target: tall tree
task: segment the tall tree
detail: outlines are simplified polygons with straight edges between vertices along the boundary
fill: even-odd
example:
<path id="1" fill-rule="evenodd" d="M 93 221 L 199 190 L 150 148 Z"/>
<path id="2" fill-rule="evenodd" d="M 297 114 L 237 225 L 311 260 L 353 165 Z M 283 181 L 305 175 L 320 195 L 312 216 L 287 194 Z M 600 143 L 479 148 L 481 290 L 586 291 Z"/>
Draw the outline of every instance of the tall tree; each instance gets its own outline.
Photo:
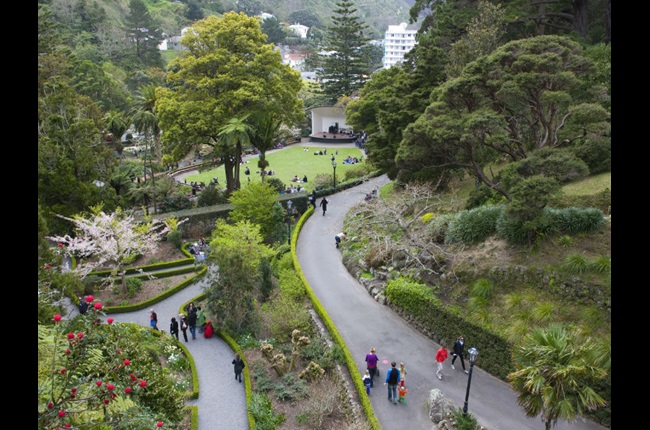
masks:
<path id="1" fill-rule="evenodd" d="M 342 96 L 350 97 L 364 85 L 368 74 L 366 58 L 364 58 L 362 48 L 370 39 L 363 34 L 368 26 L 363 23 L 357 14 L 358 10 L 350 0 L 343 0 L 336 3 L 332 18 L 333 24 L 327 28 L 325 49 L 331 51 L 331 55 L 323 56 L 323 69 L 318 75 L 322 82 L 324 92 L 329 96 L 332 103 L 336 102 Z"/>
<path id="2" fill-rule="evenodd" d="M 484 55 L 488 55 L 501 44 L 505 33 L 505 17 L 502 7 L 485 0 L 480 0 L 478 6 L 478 15 L 470 21 L 467 27 L 467 33 L 458 40 L 452 43 L 449 53 L 449 61 L 446 67 L 447 76 L 450 78 L 459 76 L 466 64 Z"/>
<path id="3" fill-rule="evenodd" d="M 250 137 L 254 131 L 251 128 L 246 122 L 247 116 L 240 118 L 232 118 L 219 130 L 218 137 L 219 135 L 218 145 L 223 146 L 225 151 L 229 148 L 234 148 L 234 156 L 228 156 L 225 162 L 226 167 L 235 164 L 239 165 L 241 161 L 242 148 L 250 143 Z M 229 177 L 231 170 L 226 168 L 226 180 L 228 184 L 233 183 L 232 190 L 238 190 L 241 186 L 240 177 L 240 173 L 239 169 L 234 169 L 234 177 Z"/>
<path id="4" fill-rule="evenodd" d="M 605 405 L 605 401 L 595 391 L 593 387 L 596 382 L 607 376 L 607 364 L 602 358 L 599 347 L 592 339 L 582 339 L 576 331 L 557 324 L 544 328 L 533 328 L 521 344 L 514 349 L 513 356 L 516 370 L 509 374 L 509 380 L 514 390 L 519 393 L 517 401 L 529 417 L 541 416 L 546 430 L 550 430 L 557 422 L 559 418 L 569 421 Z"/>
<path id="5" fill-rule="evenodd" d="M 282 123 L 278 115 L 267 111 L 258 111 L 252 115 L 249 119 L 253 133 L 251 137 L 250 142 L 259 152 L 258 166 L 261 172 L 261 179 L 263 183 L 266 175 L 266 168 L 270 165 L 266 158 L 266 152 L 272 149 L 279 134 L 279 130 Z"/>
<path id="6" fill-rule="evenodd" d="M 462 169 L 509 199 L 507 191 L 483 170 L 487 165 L 503 158 L 514 161 L 526 158 L 530 152 L 543 148 L 567 147 L 578 144 L 592 137 L 605 136 L 609 131 L 609 114 L 602 104 L 606 91 L 601 88 L 597 89 L 589 78 L 594 68 L 590 60 L 584 56 L 581 46 L 566 37 L 554 36 L 542 36 L 510 42 L 467 66 L 460 77 L 448 81 L 432 92 L 432 103 L 418 120 L 407 127 L 396 158 L 400 173 L 405 178 L 426 174 L 430 179 Z"/>
<path id="7" fill-rule="evenodd" d="M 267 41 L 276 45 L 282 44 L 285 40 L 287 36 L 286 32 L 283 28 L 278 19 L 274 17 L 270 17 L 263 20 L 261 24 L 261 29 L 267 36 Z"/>
<path id="8" fill-rule="evenodd" d="M 159 26 L 151 16 L 145 4 L 142 0 L 130 0 L 129 5 L 129 13 L 125 19 L 125 23 L 127 34 L 134 46 L 135 50 L 135 57 L 147 66 L 162 67 L 162 58 L 158 46 L 163 39 L 162 31 Z"/>
<path id="9" fill-rule="evenodd" d="M 211 16 L 196 22 L 180 42 L 188 49 L 170 63 L 167 78 L 167 87 L 159 90 L 156 106 L 160 120 L 160 126 L 165 131 L 162 137 L 165 152 L 178 160 L 200 145 L 207 145 L 213 148 L 213 158 L 224 164 L 227 179 L 226 188 L 228 194 L 237 189 L 241 155 L 236 146 L 219 142 L 221 129 L 233 118 L 243 118 L 258 112 L 271 112 L 284 124 L 291 127 L 303 118 L 303 103 L 297 96 L 302 86 L 300 74 L 283 63 L 278 51 L 270 44 L 266 43 L 266 35 L 261 31 L 259 20 L 241 13 L 228 12 L 221 17 Z"/>
<path id="10" fill-rule="evenodd" d="M 259 225 L 245 221 L 240 221 L 232 225 L 223 220 L 218 220 L 210 242 L 211 251 L 208 258 L 220 268 L 214 279 L 209 279 L 211 285 L 205 289 L 208 310 L 215 317 L 213 322 L 233 336 L 245 333 L 256 333 L 259 328 L 259 318 L 255 306 L 255 291 L 260 282 L 260 263 L 263 258 L 270 258 L 273 253 L 272 249 L 263 244 Z"/>
<path id="11" fill-rule="evenodd" d="M 132 115 L 133 122 L 138 132 L 144 132 L 147 137 L 151 137 L 153 142 L 154 157 L 159 164 L 162 158 L 161 143 L 161 130 L 158 117 L 155 106 L 156 102 L 156 85 L 151 83 L 141 87 L 136 97 L 136 105 L 135 110 Z"/>

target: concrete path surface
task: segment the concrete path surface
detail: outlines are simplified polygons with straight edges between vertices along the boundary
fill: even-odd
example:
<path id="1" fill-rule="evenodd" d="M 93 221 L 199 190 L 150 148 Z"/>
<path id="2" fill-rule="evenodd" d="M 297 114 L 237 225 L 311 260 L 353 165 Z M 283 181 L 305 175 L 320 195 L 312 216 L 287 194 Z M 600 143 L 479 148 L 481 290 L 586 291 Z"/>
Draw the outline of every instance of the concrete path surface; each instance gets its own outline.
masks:
<path id="1" fill-rule="evenodd" d="M 375 379 L 375 385 L 370 395 L 373 408 L 383 430 L 432 429 L 432 424 L 428 417 L 427 398 L 431 389 L 438 388 L 459 407 L 463 407 L 468 378 L 457 360 L 455 370 L 450 369 L 450 358 L 444 363 L 443 380 L 436 379 L 434 355 L 439 346 L 412 327 L 387 307 L 376 302 L 359 282 L 350 275 L 342 264 L 340 251 L 335 248 L 334 236 L 342 230 L 344 216 L 352 206 L 362 201 L 366 194 L 390 181 L 385 175 L 373 179 L 359 186 L 330 196 L 326 216 L 317 210 L 306 222 L 297 240 L 296 249 L 301 268 L 316 295 L 336 325 L 352 355 L 357 359 L 359 378 L 365 368 L 364 356 L 374 346 L 380 359 L 381 378 Z M 207 339 L 197 332 L 197 340 L 192 340 L 188 330 L 189 341 L 186 345 L 193 357 L 199 377 L 199 398 L 187 403 L 198 406 L 199 430 L 248 430 L 244 383 L 236 382 L 231 362 L 234 354 L 228 345 L 218 337 Z M 527 418 L 517 403 L 515 394 L 506 383 L 484 372 L 480 367 L 481 358 L 480 354 L 473 370 L 468 409 L 488 430 L 541 430 L 545 427 L 539 418 Z M 152 306 L 158 314 L 159 328 L 168 332 L 171 316 L 178 317 L 180 305 L 204 292 L 205 277 L 175 295 Z M 407 405 L 394 405 L 387 400 L 387 392 L 383 382 L 389 362 L 393 360 L 406 366 Z M 573 423 L 559 421 L 554 430 L 605 430 L 606 428 L 591 421 L 578 420 Z M 108 315 L 118 321 L 149 325 L 149 308 L 137 312 Z M 466 350 L 475 345 L 480 352 L 481 347 L 467 338 Z M 77 310 L 72 306 L 70 316 L 76 316 Z M 315 146 L 328 146 L 320 143 Z"/>
<path id="2" fill-rule="evenodd" d="M 364 357 L 373 346 L 380 360 L 381 378 L 377 379 L 370 395 L 374 411 L 383 430 L 430 429 L 432 425 L 428 417 L 427 401 L 430 390 L 437 388 L 460 408 L 464 405 L 468 377 L 457 359 L 455 371 L 450 368 L 451 358 L 445 362 L 442 381 L 435 377 L 435 353 L 439 346 L 412 327 L 387 307 L 376 302 L 359 282 L 350 275 L 342 263 L 340 251 L 335 247 L 334 235 L 342 231 L 344 217 L 352 206 L 362 201 L 366 194 L 389 181 L 385 175 L 359 186 L 330 196 L 326 216 L 317 210 L 303 226 L 296 245 L 298 260 L 307 280 L 343 337 L 353 357 L 357 359 L 359 376 L 366 369 Z M 468 410 L 489 430 L 544 430 L 544 425 L 540 418 L 527 418 L 516 402 L 516 395 L 507 384 L 483 371 L 480 367 L 480 344 L 474 344 L 471 339 L 466 339 L 466 351 L 474 345 L 479 351 L 479 355 L 472 373 Z M 383 383 L 390 361 L 404 362 L 407 373 L 405 384 L 408 389 L 407 405 L 393 405 L 387 398 L 387 390 Z M 602 430 L 606 428 L 593 422 L 577 420 L 572 424 L 559 420 L 554 430 Z"/>
<path id="3" fill-rule="evenodd" d="M 199 381 L 199 399 L 190 400 L 186 404 L 198 407 L 198 430 L 243 430 L 249 428 L 246 407 L 245 389 L 244 384 L 234 380 L 234 371 L 232 363 L 234 353 L 225 341 L 215 336 L 209 339 L 204 338 L 198 331 L 194 341 L 188 329 L 188 341 L 186 345 L 194 360 Z M 178 319 L 180 306 L 201 294 L 207 281 L 209 274 L 178 293 L 152 306 L 158 315 L 158 328 L 169 333 L 169 326 L 172 315 Z M 149 327 L 149 308 L 136 312 L 109 314 L 104 319 L 111 317 L 116 321 L 134 323 Z M 181 332 L 178 336 L 183 343 L 183 337 Z"/>

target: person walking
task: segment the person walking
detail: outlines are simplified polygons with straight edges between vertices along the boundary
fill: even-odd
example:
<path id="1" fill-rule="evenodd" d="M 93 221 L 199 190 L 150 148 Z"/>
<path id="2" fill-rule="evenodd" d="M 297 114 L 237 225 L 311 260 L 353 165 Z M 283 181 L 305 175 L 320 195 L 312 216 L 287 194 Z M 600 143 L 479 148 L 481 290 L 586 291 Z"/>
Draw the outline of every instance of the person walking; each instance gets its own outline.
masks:
<path id="1" fill-rule="evenodd" d="M 311 203 L 314 209 L 315 211 L 316 209 L 316 203 L 317 197 L 315 188 L 312 192 L 311 197 Z"/>
<path id="2" fill-rule="evenodd" d="M 374 379 L 375 375 L 379 376 L 377 370 L 378 356 L 375 354 L 376 350 L 373 346 L 365 357 L 365 361 L 367 362 L 367 369 L 369 372 L 371 379 L 371 388 L 374 384 Z"/>
<path id="3" fill-rule="evenodd" d="M 153 308 L 151 309 L 150 310 L 150 324 L 151 328 L 155 330 L 159 330 L 157 326 L 158 318 L 157 320 L 157 315 Z"/>
<path id="4" fill-rule="evenodd" d="M 366 369 L 362 378 L 363 383 L 366 389 L 366 392 L 369 396 L 370 394 L 372 383 L 372 379 L 368 370 Z"/>
<path id="5" fill-rule="evenodd" d="M 200 306 L 198 308 L 197 306 L 197 311 L 196 315 L 197 317 L 196 324 L 198 327 L 199 333 L 203 333 L 204 329 L 204 326 L 206 322 L 206 318 L 204 312 Z"/>
<path id="6" fill-rule="evenodd" d="M 324 196 L 319 205 L 322 209 L 323 211 L 323 215 L 324 217 L 327 209 L 327 206 L 329 202 L 326 197 L 325 198 Z"/>
<path id="7" fill-rule="evenodd" d="M 436 375 L 441 381 L 443 377 L 442 372 L 443 367 L 443 363 L 448 357 L 448 352 L 444 345 L 440 345 L 442 346 L 437 350 L 435 357 L 437 362 L 437 368 Z"/>
<path id="8" fill-rule="evenodd" d="M 188 316 L 188 322 L 189 330 L 194 341 L 196 338 L 196 332 L 197 312 L 196 307 L 192 304 L 189 309 Z"/>
<path id="9" fill-rule="evenodd" d="M 391 368 L 386 372 L 386 377 L 384 385 L 388 385 L 388 400 L 394 402 L 392 403 L 397 404 L 397 387 L 400 380 L 400 374 L 399 369 L 396 368 L 396 362 L 392 360 L 391 364 Z"/>
<path id="10" fill-rule="evenodd" d="M 403 387 L 404 387 L 405 383 L 405 377 L 407 372 L 406 371 L 405 366 L 403 362 L 400 362 L 400 368 L 399 366 L 400 374 L 400 386 Z"/>
<path id="11" fill-rule="evenodd" d="M 239 354 L 236 354 L 235 358 L 233 359 L 232 363 L 234 366 L 235 379 L 239 381 L 241 384 L 242 380 L 242 372 L 245 367 L 245 364 Z"/>
<path id="12" fill-rule="evenodd" d="M 183 334 L 184 340 L 186 342 L 188 342 L 187 330 L 189 326 L 188 323 L 187 318 L 185 315 L 181 314 L 179 315 L 180 319 L 180 328 Z"/>
<path id="13" fill-rule="evenodd" d="M 460 357 L 460 361 L 465 374 L 469 373 L 465 366 L 463 354 L 464 354 L 464 344 L 465 344 L 463 335 L 457 339 L 453 345 L 452 350 L 452 357 L 451 366 L 452 370 L 455 370 L 454 361 L 455 363 L 456 358 Z"/>
<path id="14" fill-rule="evenodd" d="M 171 317 L 170 328 L 170 335 L 174 336 L 178 341 L 179 339 L 179 326 L 178 322 L 175 317 Z"/>

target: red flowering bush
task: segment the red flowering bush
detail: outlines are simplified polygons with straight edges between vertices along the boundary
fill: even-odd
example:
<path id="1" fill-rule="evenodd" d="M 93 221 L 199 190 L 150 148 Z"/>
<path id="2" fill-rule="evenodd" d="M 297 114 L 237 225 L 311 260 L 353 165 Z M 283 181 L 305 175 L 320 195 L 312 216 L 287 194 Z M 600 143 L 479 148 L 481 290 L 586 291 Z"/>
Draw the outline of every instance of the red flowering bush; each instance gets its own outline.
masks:
<path id="1" fill-rule="evenodd" d="M 101 303 L 94 303 L 85 317 L 65 321 L 59 314 L 52 316 L 53 325 L 39 325 L 39 393 L 38 416 L 39 428 L 50 429 L 102 426 L 128 428 L 143 428 L 143 423 L 149 423 L 145 428 L 160 427 L 163 422 L 168 423 L 173 429 L 183 418 L 184 401 L 181 393 L 174 389 L 174 380 L 162 368 L 163 364 L 158 358 L 168 346 L 166 337 L 154 336 L 145 327 L 131 324 L 99 324 L 98 313 L 102 308 Z M 119 397 L 127 398 L 136 405 L 123 411 L 111 407 Z M 94 302 L 93 296 L 87 296 L 86 301 L 90 304 Z M 157 349 L 159 353 L 151 353 Z"/>

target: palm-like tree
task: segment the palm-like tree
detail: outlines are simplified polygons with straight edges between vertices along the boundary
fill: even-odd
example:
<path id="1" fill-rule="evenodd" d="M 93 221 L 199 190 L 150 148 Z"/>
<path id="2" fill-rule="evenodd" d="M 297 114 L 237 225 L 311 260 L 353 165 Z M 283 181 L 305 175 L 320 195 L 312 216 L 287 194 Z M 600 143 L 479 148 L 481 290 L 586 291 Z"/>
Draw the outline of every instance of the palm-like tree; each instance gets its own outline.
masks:
<path id="1" fill-rule="evenodd" d="M 226 190 L 229 195 L 234 191 L 241 187 L 240 178 L 240 165 L 242 158 L 242 149 L 244 145 L 249 145 L 254 131 L 252 127 L 246 123 L 248 115 L 241 118 L 236 117 L 229 120 L 227 124 L 219 129 L 218 135 L 219 137 L 219 146 L 224 157 L 224 163 L 226 178 Z"/>
<path id="2" fill-rule="evenodd" d="M 581 338 L 576 329 L 569 329 L 559 324 L 552 324 L 547 327 L 533 329 L 513 352 L 516 371 L 509 374 L 509 379 L 514 390 L 518 392 L 518 403 L 524 410 L 528 416 L 534 417 L 540 415 L 546 430 L 550 430 L 560 417 L 570 422 L 590 411 L 606 405 L 606 401 L 591 388 L 595 382 L 607 376 L 606 364 L 603 360 L 598 345 L 590 338 Z"/>
<path id="3" fill-rule="evenodd" d="M 126 113 L 118 111 L 110 111 L 104 116 L 104 120 L 106 123 L 106 129 L 113 134 L 113 144 L 116 149 L 121 147 L 121 138 L 128 128 L 130 124 L 130 119 Z M 121 150 L 119 150 L 120 154 L 121 156 Z"/>
<path id="4" fill-rule="evenodd" d="M 251 116 L 250 121 L 251 126 L 254 131 L 251 137 L 251 143 L 260 153 L 258 162 L 258 166 L 261 171 L 261 179 L 263 183 L 266 175 L 266 168 L 270 165 L 265 157 L 267 151 L 273 148 L 274 142 L 278 138 L 278 133 L 282 120 L 272 113 L 268 111 L 261 111 Z"/>
<path id="5" fill-rule="evenodd" d="M 149 84 L 141 87 L 139 93 L 136 97 L 136 108 L 133 114 L 133 122 L 138 132 L 144 132 L 146 137 L 152 136 L 153 140 L 154 155 L 157 162 L 160 163 L 162 158 L 162 152 L 160 140 L 161 132 L 159 124 L 159 119 L 155 109 L 156 97 L 156 84 Z"/>

